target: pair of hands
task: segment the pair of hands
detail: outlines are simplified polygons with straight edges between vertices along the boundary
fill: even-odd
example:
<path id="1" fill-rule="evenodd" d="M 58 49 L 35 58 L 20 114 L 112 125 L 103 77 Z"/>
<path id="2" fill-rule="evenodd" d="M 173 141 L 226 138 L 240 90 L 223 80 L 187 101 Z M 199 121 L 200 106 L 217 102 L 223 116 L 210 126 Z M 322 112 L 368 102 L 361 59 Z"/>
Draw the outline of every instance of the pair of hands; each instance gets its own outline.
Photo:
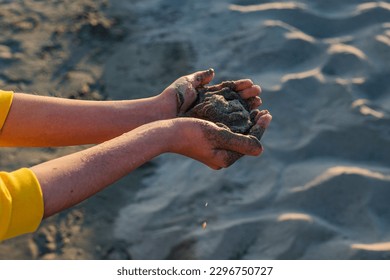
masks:
<path id="1" fill-rule="evenodd" d="M 122 101 L 102 103 L 73 101 L 24 95 L 14 97 L 13 109 L 8 117 L 8 126 L 11 131 L 21 123 L 29 124 L 19 133 L 22 140 L 26 139 L 26 135 L 32 136 L 37 135 L 37 131 L 51 131 L 50 137 L 44 137 L 38 134 L 35 144 L 53 144 L 86 143 L 103 139 L 111 138 L 85 150 L 36 165 L 31 168 L 40 183 L 44 199 L 44 216 L 47 217 L 83 201 L 151 159 L 164 152 L 174 152 L 197 160 L 214 169 L 221 169 L 229 166 L 244 155 L 259 156 L 263 149 L 258 139 L 253 136 L 234 133 L 226 127 L 221 127 L 211 122 L 194 118 L 178 117 L 187 111 L 197 98 L 198 89 L 215 91 L 226 86 L 224 83 L 209 87 L 205 86 L 214 78 L 214 70 L 206 70 L 179 78 L 159 95 L 145 100 L 128 102 L 129 106 L 122 106 Z M 228 84 L 245 99 L 250 99 L 251 109 L 255 110 L 262 103 L 259 97 L 261 90 L 249 80 L 238 80 Z M 265 111 L 256 111 L 255 121 L 259 129 L 268 127 L 272 117 Z M 34 114 L 35 119 L 29 121 L 24 113 L 32 108 L 41 114 Z M 126 124 L 116 129 L 113 120 L 125 120 Z M 128 117 L 134 117 L 133 124 L 126 126 Z M 50 115 L 56 116 L 56 122 L 51 121 Z M 19 139 L 11 133 L 9 139 Z M 96 126 L 96 117 L 102 125 Z M 42 124 L 46 124 L 47 128 L 42 129 Z M 24 133 L 29 128 L 32 132 Z M 72 133 L 76 137 L 68 137 Z M 71 143 L 65 140 L 71 138 Z M 108 110 L 112 112 L 105 115 Z M 5 131 L 3 127 L 2 137 Z"/>
<path id="2" fill-rule="evenodd" d="M 205 88 L 211 91 L 215 91 L 226 87 L 226 83 L 210 86 L 205 86 L 213 80 L 215 74 L 213 68 L 205 71 L 201 71 L 179 78 L 161 93 L 159 98 L 167 99 L 171 101 L 171 114 L 170 127 L 173 127 L 176 141 L 175 140 L 169 151 L 181 154 L 199 161 L 214 169 L 219 169 L 228 167 L 244 155 L 258 156 L 262 153 L 263 149 L 259 141 L 253 136 L 234 133 L 228 129 L 217 125 L 209 121 L 193 118 L 180 118 L 179 116 L 186 112 L 197 99 L 198 89 Z M 261 88 L 248 79 L 244 79 L 231 82 L 230 86 L 240 93 L 241 98 L 248 100 L 256 115 L 256 125 L 264 129 L 270 124 L 272 117 L 268 112 L 260 111 L 257 109 L 262 103 L 260 98 Z"/>

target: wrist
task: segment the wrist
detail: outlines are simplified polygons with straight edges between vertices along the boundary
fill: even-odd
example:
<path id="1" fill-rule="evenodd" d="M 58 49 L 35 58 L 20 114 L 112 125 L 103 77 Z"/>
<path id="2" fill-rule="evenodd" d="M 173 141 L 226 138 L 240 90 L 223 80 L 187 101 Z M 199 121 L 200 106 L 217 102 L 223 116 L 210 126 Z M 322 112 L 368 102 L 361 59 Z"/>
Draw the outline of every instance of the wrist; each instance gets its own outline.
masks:
<path id="1" fill-rule="evenodd" d="M 183 148 L 188 142 L 186 139 L 186 132 L 187 126 L 185 123 L 186 120 L 182 118 L 174 118 L 176 119 L 171 119 L 163 121 L 158 122 L 158 128 L 156 131 L 156 138 L 160 145 L 161 153 L 177 153 L 181 154 Z"/>
<path id="2" fill-rule="evenodd" d="M 194 123 L 194 119 L 190 118 L 181 118 L 180 117 L 173 119 L 169 120 L 170 124 L 169 128 L 164 131 L 167 135 L 167 140 L 166 151 L 164 152 L 175 153 L 185 155 L 188 151 L 193 149 L 194 147 L 193 143 L 197 143 L 196 139 L 197 137 L 195 132 L 197 131 L 196 123 L 197 119 Z"/>
<path id="3" fill-rule="evenodd" d="M 177 116 L 178 110 L 178 106 L 177 97 L 175 91 L 170 89 L 170 88 L 165 89 L 160 95 L 156 96 L 157 104 L 156 108 L 159 108 L 161 114 L 164 119 L 169 119 L 176 118 Z"/>
<path id="4" fill-rule="evenodd" d="M 153 157 L 163 153 L 172 152 L 173 153 L 181 138 L 179 125 L 177 121 L 175 121 L 179 119 L 170 119 L 166 120 L 162 120 L 153 122 L 139 127 L 134 130 L 127 133 L 133 135 L 139 142 L 139 148 L 142 150 L 149 150 L 149 152 L 153 154 Z"/>

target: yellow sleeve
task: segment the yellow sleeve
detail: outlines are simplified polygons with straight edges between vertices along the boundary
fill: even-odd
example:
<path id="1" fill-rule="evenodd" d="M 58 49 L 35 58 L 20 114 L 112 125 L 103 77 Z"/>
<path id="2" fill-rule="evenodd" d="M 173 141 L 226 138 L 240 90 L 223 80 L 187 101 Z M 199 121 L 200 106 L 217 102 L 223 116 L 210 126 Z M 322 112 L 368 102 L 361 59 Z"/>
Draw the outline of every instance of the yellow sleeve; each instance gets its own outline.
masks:
<path id="1" fill-rule="evenodd" d="M 0 241 L 6 239 L 14 237 L 18 235 L 35 231 L 38 227 L 43 217 L 44 208 L 43 201 L 43 197 L 40 185 L 34 173 L 29 168 L 23 168 L 13 172 L 0 172 Z"/>
<path id="2" fill-rule="evenodd" d="M 0 90 L 0 130 L 1 130 L 3 126 L 11 106 L 13 96 L 13 92 L 9 91 L 4 91 Z"/>

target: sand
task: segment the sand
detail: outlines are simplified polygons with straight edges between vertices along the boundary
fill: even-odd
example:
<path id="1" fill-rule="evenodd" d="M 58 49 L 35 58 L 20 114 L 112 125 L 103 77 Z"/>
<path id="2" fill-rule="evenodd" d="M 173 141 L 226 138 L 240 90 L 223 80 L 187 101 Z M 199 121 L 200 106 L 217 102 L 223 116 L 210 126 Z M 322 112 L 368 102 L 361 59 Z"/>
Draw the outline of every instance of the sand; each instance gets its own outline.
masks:
<path id="1" fill-rule="evenodd" d="M 262 139 L 264 153 L 259 157 L 244 157 L 227 170 L 214 171 L 190 159 L 175 155 L 163 155 L 84 203 L 43 222 L 38 232 L 7 241 L 0 245 L 0 259 L 105 259 L 109 258 L 134 259 L 390 259 L 390 223 L 390 82 L 390 7 L 388 2 L 336 1 L 293 1 L 285 2 L 240 0 L 234 1 L 86 1 L 2 1 L 0 12 L 0 87 L 47 95 L 95 100 L 136 98 L 156 95 L 181 75 L 213 67 L 216 72 L 215 83 L 249 77 L 262 87 L 263 106 L 272 112 L 273 120 Z M 0 166 L 2 170 L 13 170 L 78 150 L 84 147 L 57 149 L 0 149 Z"/>
<path id="2" fill-rule="evenodd" d="M 216 90 L 205 87 L 197 89 L 197 99 L 187 110 L 178 116 L 198 118 L 213 122 L 236 133 L 255 136 L 260 141 L 265 129 L 258 126 L 254 127 L 256 123 L 256 118 L 262 115 L 269 113 L 266 109 L 261 111 L 251 110 L 251 98 L 247 100 L 241 98 L 240 93 L 234 90 L 234 83 L 225 80 L 222 84 L 232 85 L 224 87 L 220 90 Z"/>

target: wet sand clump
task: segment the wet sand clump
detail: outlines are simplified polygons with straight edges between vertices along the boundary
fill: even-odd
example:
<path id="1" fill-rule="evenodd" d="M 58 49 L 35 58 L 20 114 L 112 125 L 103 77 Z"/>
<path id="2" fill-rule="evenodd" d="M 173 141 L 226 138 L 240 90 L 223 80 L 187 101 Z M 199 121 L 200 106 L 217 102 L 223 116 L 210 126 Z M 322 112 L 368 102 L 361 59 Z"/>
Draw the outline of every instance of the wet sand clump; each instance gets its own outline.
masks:
<path id="1" fill-rule="evenodd" d="M 244 100 L 246 99 L 241 98 L 240 94 L 234 90 L 234 83 L 228 81 L 221 84 L 227 86 L 217 90 L 212 86 L 198 89 L 198 97 L 192 106 L 184 115 L 187 117 L 193 117 L 211 121 L 220 126 L 226 127 L 236 133 L 247 134 L 255 136 L 260 141 L 265 129 L 255 126 L 255 119 L 258 113 L 258 110 L 250 110 L 252 99 Z M 262 115 L 269 112 L 265 110 L 260 112 Z"/>

